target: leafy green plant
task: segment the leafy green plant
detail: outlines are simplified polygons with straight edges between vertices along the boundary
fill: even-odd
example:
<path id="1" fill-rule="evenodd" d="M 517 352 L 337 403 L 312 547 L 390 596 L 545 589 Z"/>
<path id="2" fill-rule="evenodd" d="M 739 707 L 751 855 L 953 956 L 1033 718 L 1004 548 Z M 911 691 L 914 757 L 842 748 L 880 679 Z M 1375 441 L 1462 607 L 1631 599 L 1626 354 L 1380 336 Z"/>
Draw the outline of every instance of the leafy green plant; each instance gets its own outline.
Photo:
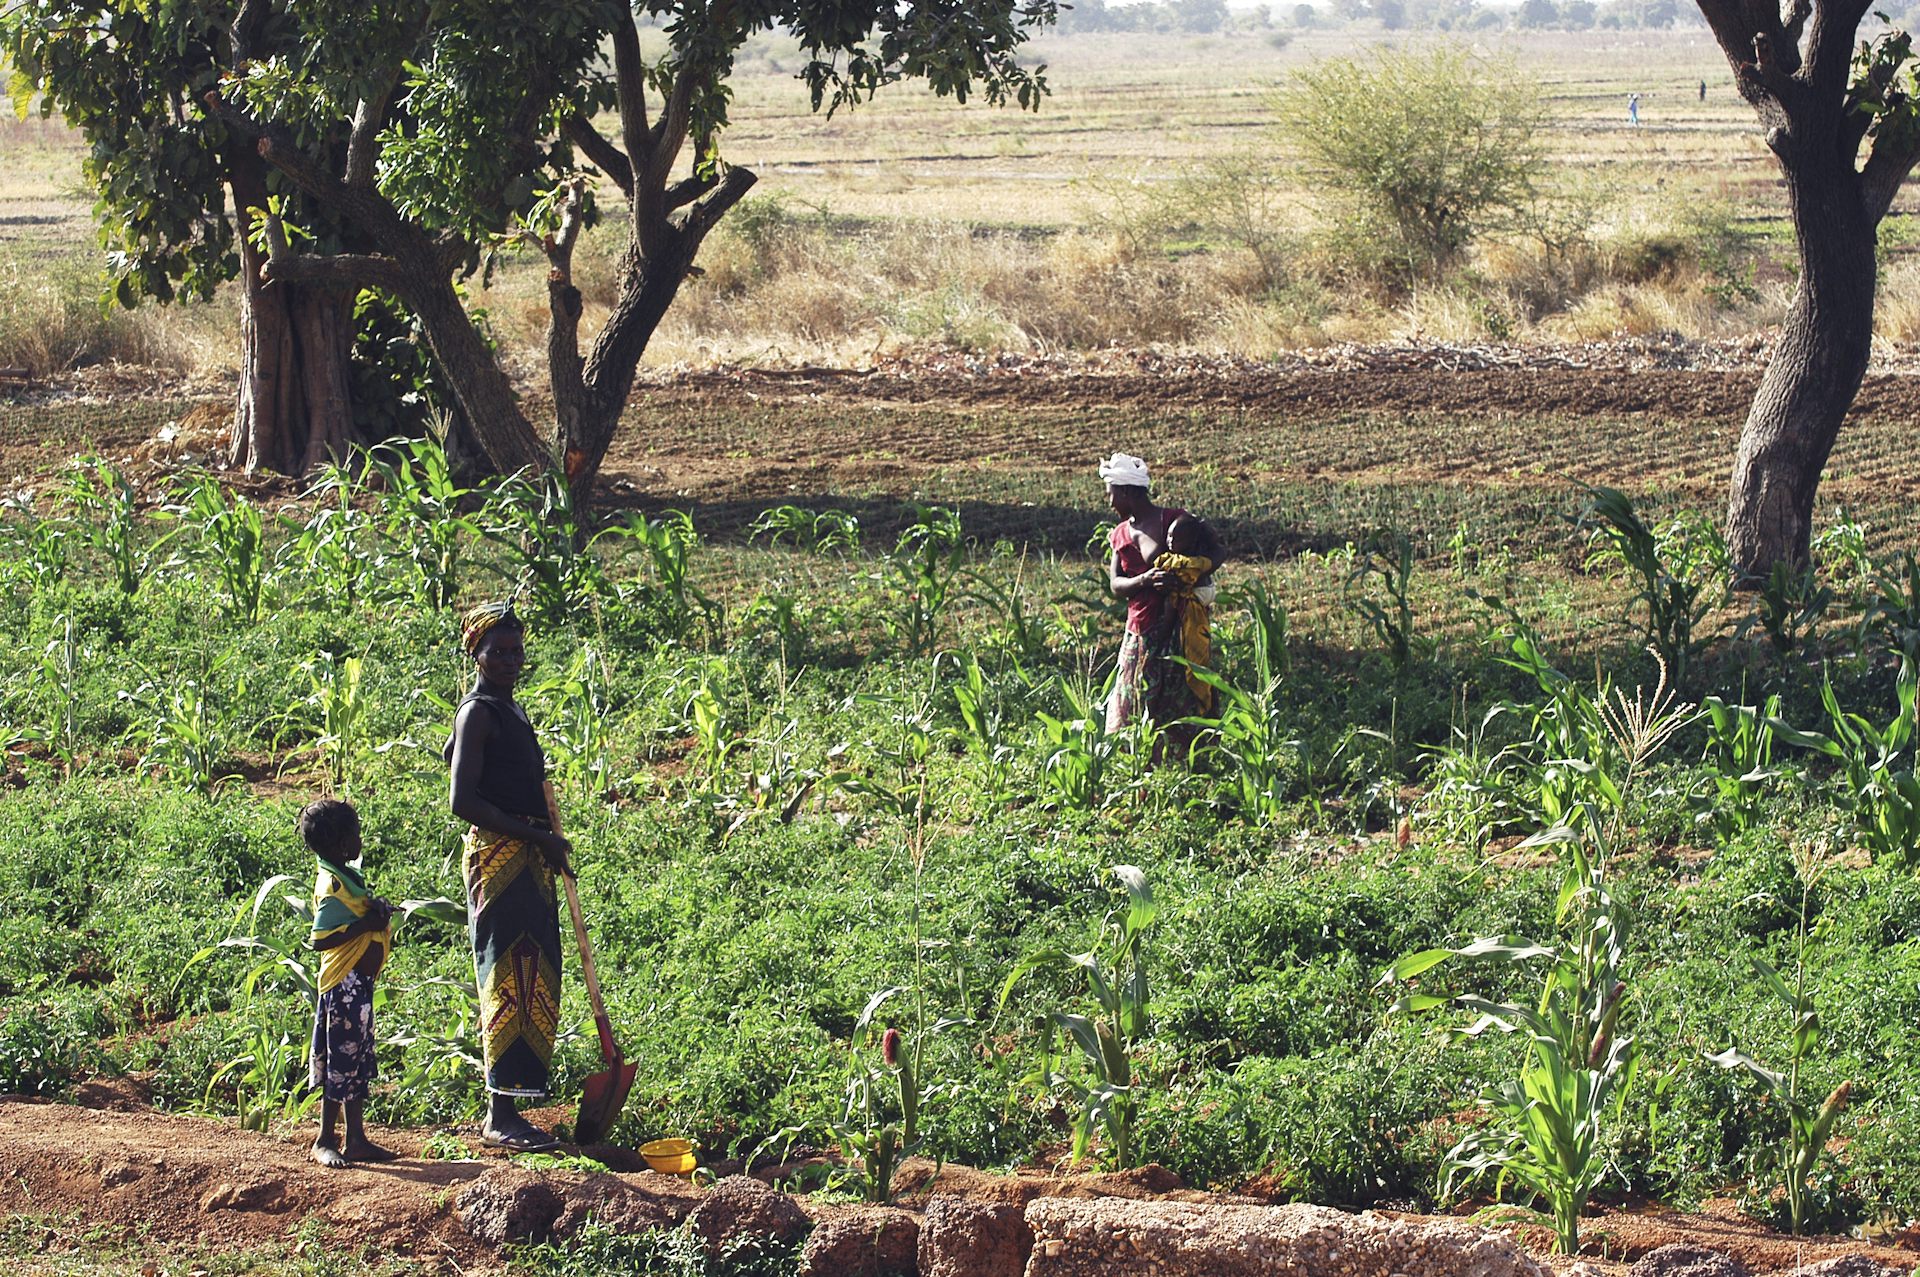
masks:
<path id="1" fill-rule="evenodd" d="M 609 738 L 617 727 L 608 693 L 610 677 L 604 657 L 589 643 L 576 651 L 565 669 L 531 683 L 526 692 L 527 699 L 540 706 L 539 720 L 563 778 L 570 784 L 595 796 L 608 791 L 613 764 Z"/>
<path id="2" fill-rule="evenodd" d="M 1877 568 L 1872 575 L 1872 593 L 1861 626 L 1863 632 L 1878 632 L 1908 661 L 1920 662 L 1920 560 L 1910 550 L 1902 553 L 1898 568 Z"/>
<path id="3" fill-rule="evenodd" d="M 1015 565 L 1002 546 L 997 548 L 993 560 L 985 567 L 965 570 L 967 600 L 983 607 L 996 618 L 997 625 L 988 638 L 990 645 L 1020 661 L 1032 660 L 1045 654 L 1051 626 L 1049 618 L 1043 613 L 1030 610 L 1026 583 L 1027 563 L 1024 554 Z"/>
<path id="4" fill-rule="evenodd" d="M 150 551 L 143 551 L 140 542 L 140 524 L 134 490 L 124 474 L 97 456 L 77 460 L 66 481 L 65 496 L 80 515 L 80 525 L 87 543 L 111 565 L 115 581 L 122 594 L 131 597 L 137 593 L 146 572 Z"/>
<path id="5" fill-rule="evenodd" d="M 510 552 L 506 572 L 535 615 L 552 622 L 563 621 L 575 612 L 615 593 L 596 549 L 623 541 L 645 544 L 652 529 L 643 518 L 611 524 L 590 535 L 569 485 L 556 473 L 544 472 L 537 476 L 513 475 L 494 488 L 476 521 L 482 535 Z"/>
<path id="6" fill-rule="evenodd" d="M 1509 704 L 1495 704 L 1470 726 L 1457 722 L 1450 727 L 1450 743 L 1429 750 L 1425 792 L 1416 811 L 1420 821 L 1436 826 L 1441 837 L 1476 853 L 1483 851 L 1494 835 L 1522 818 L 1522 753 L 1519 742 L 1496 744 L 1494 726 L 1516 712 Z"/>
<path id="7" fill-rule="evenodd" d="M 999 799 L 1006 789 L 1009 770 L 1018 752 L 1007 736 L 1005 705 L 999 682 L 988 677 L 977 653 L 970 653 L 961 668 L 961 676 L 952 689 L 963 730 L 960 736 L 980 758 L 985 768 L 991 799 Z"/>
<path id="8" fill-rule="evenodd" d="M 1093 1015 L 1057 1011 L 1049 1014 L 1048 1044 L 1038 1078 L 1050 1088 L 1065 1088 L 1073 1094 L 1080 1110 L 1074 1126 L 1072 1157 L 1077 1161 L 1086 1156 L 1098 1131 L 1104 1160 L 1117 1170 L 1133 1167 L 1138 1151 L 1138 1098 L 1133 1054 L 1150 1030 L 1150 996 L 1143 945 L 1160 909 L 1143 872 L 1133 865 L 1117 865 L 1111 871 L 1126 890 L 1126 904 L 1103 918 L 1092 950 L 1071 954 L 1050 948 L 1030 955 L 1017 964 L 1000 991 L 999 1006 L 1003 1010 L 1020 979 L 1044 967 L 1084 975 L 1095 1005 Z M 1063 1032 L 1080 1053 L 1086 1080 L 1053 1066 L 1052 1032 Z"/>
<path id="9" fill-rule="evenodd" d="M 1109 774 L 1127 738 L 1107 730 L 1104 706 L 1090 687 L 1070 679 L 1057 684 L 1066 703 L 1066 715 L 1059 717 L 1036 710 L 1036 744 L 1041 760 L 1042 786 L 1053 799 L 1072 809 L 1088 811 L 1098 809 L 1109 787 Z"/>
<path id="10" fill-rule="evenodd" d="M 1619 1028 L 1628 997 L 1627 947 L 1632 929 L 1623 906 L 1612 894 L 1607 878 L 1608 849 L 1620 831 L 1621 804 L 1608 822 L 1591 808 L 1524 841 L 1521 847 L 1554 846 L 1560 851 L 1562 874 L 1555 910 L 1556 939 L 1548 944 L 1505 935 L 1478 938 L 1466 946 L 1429 949 L 1402 957 L 1383 972 L 1381 986 L 1410 982 L 1455 959 L 1544 968 L 1540 996 L 1531 1004 L 1490 999 L 1470 992 L 1451 996 L 1415 991 L 1402 995 L 1393 1009 L 1410 1014 L 1455 1006 L 1477 1017 L 1454 1033 L 1473 1038 L 1491 1031 L 1522 1036 L 1528 1048 L 1515 1078 L 1501 1082 L 1484 1100 L 1496 1118 L 1494 1125 L 1470 1132 L 1445 1155 L 1443 1193 L 1490 1173 L 1500 1185 L 1511 1178 L 1548 1203 L 1554 1218 L 1557 1250 L 1570 1255 L 1579 1250 L 1579 1224 L 1587 1199 L 1606 1177 L 1605 1126 L 1618 1119 L 1638 1066 L 1636 1039 Z M 1665 670 L 1652 695 L 1629 699 L 1619 690 L 1601 712 L 1616 744 L 1619 769 L 1614 788 L 1626 794 L 1644 766 L 1694 715 L 1667 690 Z"/>
<path id="11" fill-rule="evenodd" d="M 1368 624 L 1385 647 L 1394 670 L 1401 672 L 1416 655 L 1424 654 L 1431 645 L 1416 635 L 1410 592 L 1415 559 L 1412 543 L 1399 534 L 1375 531 L 1365 536 L 1356 547 L 1353 564 L 1342 590 L 1346 606 Z"/>
<path id="12" fill-rule="evenodd" d="M 1518 965 L 1545 963 L 1541 994 L 1534 1004 L 1495 1001 L 1475 995 L 1404 994 L 1395 1004 L 1396 1011 L 1417 1012 L 1454 1005 L 1478 1017 L 1455 1033 L 1471 1038 L 1489 1031 L 1523 1035 L 1529 1048 L 1516 1078 L 1500 1083 L 1486 1101 L 1498 1120 L 1494 1127 L 1471 1132 L 1445 1155 L 1443 1193 L 1492 1171 L 1502 1182 L 1509 1177 L 1549 1202 L 1555 1221 L 1556 1249 L 1569 1255 L 1579 1251 L 1579 1221 L 1589 1195 L 1605 1178 L 1604 1127 L 1609 1117 L 1618 1117 L 1638 1061 L 1634 1036 L 1616 1031 L 1627 996 L 1624 966 L 1629 930 L 1598 866 L 1565 827 L 1552 833 L 1568 850 L 1555 918 L 1565 942 L 1548 946 L 1505 936 L 1480 938 L 1463 947 L 1426 950 L 1398 960 L 1382 977 L 1383 984 L 1411 981 L 1454 957 Z M 1543 845 L 1549 839 L 1537 836 L 1521 846 Z"/>
<path id="13" fill-rule="evenodd" d="M 381 534 L 411 567 L 416 597 L 433 608 L 447 608 L 459 597 L 463 549 L 480 534 L 479 524 L 462 509 L 472 491 L 456 482 L 441 443 L 432 436 L 423 438 L 390 440 L 376 446 L 366 455 L 369 473 L 379 493 L 379 521 Z"/>
<path id="14" fill-rule="evenodd" d="M 38 664 L 40 688 L 46 708 L 44 727 L 18 732 L 15 739 L 37 740 L 70 771 L 78 756 L 79 653 L 73 617 L 70 613 L 61 616 L 59 632 L 43 648 Z"/>
<path id="15" fill-rule="evenodd" d="M 1829 675 L 1822 683 L 1822 703 L 1828 715 L 1829 733 L 1799 731 L 1776 719 L 1772 725 L 1779 739 L 1837 761 L 1848 780 L 1841 797 L 1853 813 L 1855 823 L 1875 860 L 1911 868 L 1920 858 L 1920 778 L 1915 771 L 1916 704 L 1920 683 L 1913 660 L 1903 658 L 1896 682 L 1897 710 L 1883 728 L 1840 706 Z"/>
<path id="16" fill-rule="evenodd" d="M 1549 663 L 1538 636 L 1523 627 L 1508 638 L 1509 655 L 1500 657 L 1502 663 L 1530 675 L 1545 697 L 1532 707 L 1528 719 L 1534 741 L 1534 793 L 1541 817 L 1548 826 L 1579 821 L 1591 810 L 1619 811 L 1625 800 L 1614 778 L 1619 766 L 1616 743 L 1602 710 L 1611 688 L 1605 675 L 1597 672 L 1594 695 Z"/>
<path id="17" fill-rule="evenodd" d="M 1789 654 L 1815 641 L 1819 626 L 1835 603 L 1834 590 L 1822 584 L 1813 568 L 1800 568 L 1784 560 L 1774 564 L 1770 573 L 1758 586 L 1755 615 L 1742 626 L 1742 632 L 1756 622 L 1763 628 L 1774 650 L 1782 655 Z"/>
<path id="18" fill-rule="evenodd" d="M 242 1129 L 263 1130 L 277 1117 L 297 1121 L 318 1097 L 310 1091 L 304 1063 L 307 1046 L 306 1022 L 286 1015 L 283 1001 L 263 995 L 263 981 L 276 974 L 292 982 L 309 1017 L 318 999 L 318 971 L 304 943 L 312 921 L 311 905 L 304 897 L 285 892 L 279 895 L 297 924 L 298 939 L 290 940 L 261 925 L 261 912 L 270 895 L 295 880 L 288 874 L 270 876 L 235 912 L 226 938 L 197 952 L 182 966 L 181 977 L 223 949 L 236 949 L 256 956 L 234 987 L 235 1000 L 244 1010 L 239 1041 L 241 1048 L 210 1077 L 201 1107 L 211 1112 L 214 1094 L 224 1082 L 232 1086 Z"/>
<path id="19" fill-rule="evenodd" d="M 919 1112 L 920 1096 L 915 1068 L 898 1028 L 877 1029 L 874 1014 L 899 989 L 884 990 L 870 999 L 854 1027 L 854 1061 L 843 1116 L 833 1135 L 853 1168 L 830 1186 L 853 1189 L 869 1201 L 886 1204 L 893 1199 L 893 1177 L 903 1159 L 920 1151 Z"/>
<path id="20" fill-rule="evenodd" d="M 237 730 L 237 706 L 246 703 L 245 677 L 238 680 L 230 697 L 212 687 L 213 678 L 234 656 L 232 649 L 214 661 L 198 676 L 177 677 L 163 684 L 150 680 L 131 692 L 120 692 L 120 696 L 139 717 L 131 730 L 146 743 L 141 765 L 154 767 L 204 793 L 210 793 L 227 776 L 219 769 L 230 757 Z"/>
<path id="21" fill-rule="evenodd" d="M 8 571 L 9 576 L 22 580 L 36 590 L 47 588 L 65 580 L 72 555 L 69 539 L 70 527 L 66 520 L 40 517 L 35 510 L 31 493 L 16 493 L 0 497 L 0 530 L 9 542 L 9 551 L 0 562 Z"/>
<path id="22" fill-rule="evenodd" d="M 831 552 L 854 553 L 859 549 L 862 535 L 858 518 L 850 512 L 834 509 L 815 511 L 789 504 L 764 510 L 748 528 L 749 539 L 765 537 L 770 546 L 778 546 L 785 541 L 796 547 L 823 553 Z"/>
<path id="23" fill-rule="evenodd" d="M 822 798 L 853 780 L 853 771 L 837 765 L 848 750 L 844 742 L 827 749 L 826 760 L 833 770 L 807 764 L 795 743 L 806 738 L 805 727 L 799 718 L 788 718 L 777 730 L 745 743 L 753 750 L 753 763 L 747 773 L 747 793 L 751 803 L 749 813 L 773 813 L 781 823 L 791 823 L 810 799 Z"/>
<path id="24" fill-rule="evenodd" d="M 372 518 L 355 504 L 362 485 L 349 464 L 332 459 L 322 464 L 317 478 L 301 496 L 314 504 L 305 522 L 296 526 L 282 548 L 280 557 L 282 568 L 293 568 L 317 596 L 352 606 L 359 600 L 369 579 L 379 579 L 380 559 L 374 554 Z M 362 461 L 363 472 L 370 468 Z"/>
<path id="25" fill-rule="evenodd" d="M 370 704 L 363 692 L 364 659 L 360 657 L 335 658 L 324 654 L 307 663 L 306 670 L 312 688 L 306 702 L 316 716 L 319 733 L 315 743 L 325 761 L 332 786 L 337 791 L 347 791 L 352 769 L 367 746 L 365 737 Z"/>
<path id="26" fill-rule="evenodd" d="M 1781 722 L 1781 699 L 1776 692 L 1760 707 L 1727 703 L 1719 697 L 1709 697 L 1702 703 L 1707 726 L 1706 756 L 1712 788 L 1701 820 L 1710 822 L 1722 844 L 1742 834 L 1760 823 L 1765 784 L 1780 773 L 1771 763 L 1777 724 Z"/>
<path id="27" fill-rule="evenodd" d="M 221 587 L 220 601 L 232 619 L 250 625 L 259 619 L 268 560 L 262 519 L 258 507 L 242 494 L 229 495 L 214 476 L 203 475 L 188 484 L 168 511 L 199 532 L 202 550 L 211 558 L 214 574 Z"/>
<path id="28" fill-rule="evenodd" d="M 1800 896 L 1793 981 L 1790 985 L 1772 965 L 1756 955 L 1749 956 L 1751 967 L 1787 1015 L 1785 1071 L 1776 1071 L 1736 1045 L 1705 1057 L 1720 1068 L 1742 1071 L 1759 1083 L 1762 1093 L 1784 1106 L 1788 1120 L 1786 1138 L 1773 1154 L 1775 1181 L 1783 1188 L 1792 1232 L 1798 1237 L 1809 1219 L 1814 1195 L 1811 1179 L 1836 1121 L 1848 1103 L 1852 1083 L 1843 1081 L 1817 1103 L 1806 1089 L 1803 1074 L 1820 1048 L 1823 1029 L 1817 1008 L 1807 990 L 1808 905 L 1811 891 L 1833 862 L 1804 844 L 1797 846 L 1795 857 Z"/>
<path id="29" fill-rule="evenodd" d="M 896 608 L 885 618 L 889 633 L 902 643 L 908 655 L 923 655 L 934 647 L 958 575 L 964 563 L 966 546 L 957 510 L 915 505 L 915 520 L 902 531 L 891 553 L 885 558 L 885 573 Z"/>
<path id="30" fill-rule="evenodd" d="M 567 1241 L 514 1246 L 510 1249 L 515 1271 L 529 1277 L 602 1277 L 610 1273 L 643 1274 L 647 1277 L 788 1277 L 798 1267 L 800 1243 L 744 1234 L 714 1252 L 702 1238 L 682 1228 L 632 1233 L 589 1222 Z"/>
<path id="31" fill-rule="evenodd" d="M 710 629 L 718 628 L 719 607 L 690 582 L 691 551 L 700 543 L 690 516 L 683 511 L 669 511 L 654 521 L 635 511 L 616 532 L 645 554 L 652 588 L 668 607 L 656 623 L 663 628 L 665 637 L 685 639 L 693 635 L 696 621 L 703 619 Z"/>
<path id="32" fill-rule="evenodd" d="M 1643 629 L 1646 642 L 1658 652 L 1676 686 L 1685 686 L 1692 672 L 1692 662 L 1702 644 L 1694 632 L 1709 610 L 1704 584 L 1715 573 L 1726 579 L 1727 552 L 1724 538 L 1714 524 L 1682 517 L 1671 521 L 1657 533 L 1642 520 L 1631 501 L 1622 491 L 1602 486 L 1587 486 L 1588 502 L 1580 521 L 1588 530 L 1588 565 L 1616 561 L 1625 566 L 1636 587 L 1636 603 L 1646 611 Z"/>

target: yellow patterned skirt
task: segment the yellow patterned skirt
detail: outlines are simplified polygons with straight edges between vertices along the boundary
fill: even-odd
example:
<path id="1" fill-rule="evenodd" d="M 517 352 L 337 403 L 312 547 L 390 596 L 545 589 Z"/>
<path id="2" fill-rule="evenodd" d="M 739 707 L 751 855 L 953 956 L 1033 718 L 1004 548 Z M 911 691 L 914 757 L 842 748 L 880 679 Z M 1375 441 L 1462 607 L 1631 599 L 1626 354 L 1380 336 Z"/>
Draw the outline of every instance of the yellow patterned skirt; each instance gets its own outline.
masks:
<path id="1" fill-rule="evenodd" d="M 560 935 L 554 875 L 536 845 L 470 827 L 464 841 L 463 868 L 479 998 L 486 1087 L 492 1092 L 519 1097 L 542 1097 L 549 1093 L 551 1060 L 560 1004 Z"/>

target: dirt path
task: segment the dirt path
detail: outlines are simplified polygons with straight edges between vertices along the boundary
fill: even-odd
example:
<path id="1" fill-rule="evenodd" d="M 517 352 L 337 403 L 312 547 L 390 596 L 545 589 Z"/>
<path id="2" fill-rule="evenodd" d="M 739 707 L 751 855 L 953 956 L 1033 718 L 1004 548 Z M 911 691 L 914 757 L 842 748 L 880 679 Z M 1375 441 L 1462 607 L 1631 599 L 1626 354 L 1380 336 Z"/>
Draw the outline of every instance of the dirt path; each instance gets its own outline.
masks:
<path id="1" fill-rule="evenodd" d="M 233 1123 L 141 1111 L 105 1111 L 69 1105 L 0 1099 L 0 1210 L 8 1214 L 77 1214 L 93 1225 L 167 1245 L 244 1249 L 290 1236 L 311 1217 L 354 1245 L 363 1241 L 384 1252 L 451 1260 L 451 1272 L 490 1267 L 493 1258 L 467 1236 L 445 1205 L 457 1188 L 479 1175 L 486 1165 L 419 1160 L 419 1133 L 382 1132 L 407 1159 L 389 1166 L 326 1171 L 308 1161 L 306 1143 L 240 1130 Z"/>
<path id="2" fill-rule="evenodd" d="M 424 1132 L 382 1131 L 380 1137 L 406 1157 L 395 1165 L 326 1172 L 306 1157 L 312 1126 L 283 1136 L 241 1131 L 232 1122 L 154 1113 L 113 1083 L 89 1083 L 81 1088 L 80 1099 L 107 1109 L 0 1098 L 0 1213 L 75 1216 L 92 1226 L 155 1245 L 242 1250 L 288 1239 L 315 1220 L 343 1243 L 410 1257 L 464 1275 L 498 1270 L 499 1258 L 466 1234 L 450 1206 L 458 1190 L 501 1161 L 453 1163 L 419 1159 Z M 1586 1233 L 1609 1274 L 1661 1245 L 1682 1240 L 1738 1256 L 1754 1274 L 1786 1272 L 1800 1263 L 1860 1252 L 1893 1269 L 1910 1270 L 1920 1258 L 1920 1235 L 1894 1247 L 1832 1237 L 1797 1242 L 1758 1226 L 1727 1202 L 1715 1202 L 1700 1214 L 1683 1214 L 1655 1205 L 1629 1212 L 1609 1210 L 1589 1218 Z M 932 1193 L 955 1193 L 977 1200 L 1023 1202 L 1042 1195 L 1146 1197 L 1206 1201 L 1157 1167 L 1119 1175 L 1059 1178 L 1032 1171 L 1012 1178 L 917 1159 L 902 1169 L 903 1205 L 918 1210 Z M 1526 1240 L 1537 1249 L 1548 1241 L 1538 1228 Z"/>

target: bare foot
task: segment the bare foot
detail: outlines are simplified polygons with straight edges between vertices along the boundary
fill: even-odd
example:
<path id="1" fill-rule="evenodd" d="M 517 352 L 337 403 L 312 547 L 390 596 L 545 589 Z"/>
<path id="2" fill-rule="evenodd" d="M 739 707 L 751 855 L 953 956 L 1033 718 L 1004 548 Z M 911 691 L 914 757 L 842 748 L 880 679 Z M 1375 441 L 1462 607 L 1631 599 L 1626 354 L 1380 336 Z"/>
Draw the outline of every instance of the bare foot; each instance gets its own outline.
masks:
<path id="1" fill-rule="evenodd" d="M 329 1144 L 316 1141 L 311 1151 L 311 1160 L 320 1165 L 332 1169 L 344 1168 L 349 1165 L 349 1160 L 341 1151 Z"/>
<path id="2" fill-rule="evenodd" d="M 388 1162 L 396 1160 L 398 1154 L 372 1143 L 369 1139 L 348 1139 L 344 1149 L 345 1157 L 352 1162 Z"/>

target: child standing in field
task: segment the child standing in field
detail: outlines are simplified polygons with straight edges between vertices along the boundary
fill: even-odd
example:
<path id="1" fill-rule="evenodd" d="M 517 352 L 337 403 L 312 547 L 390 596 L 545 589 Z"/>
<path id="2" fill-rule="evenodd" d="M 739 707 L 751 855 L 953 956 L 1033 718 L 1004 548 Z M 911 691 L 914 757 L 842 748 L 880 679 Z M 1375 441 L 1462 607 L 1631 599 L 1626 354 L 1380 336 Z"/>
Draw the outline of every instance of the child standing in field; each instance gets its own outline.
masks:
<path id="1" fill-rule="evenodd" d="M 374 982 L 390 949 L 392 905 L 370 894 L 361 868 L 362 836 L 357 809 L 343 801 L 322 798 L 302 810 L 299 821 L 301 837 L 318 861 L 310 946 L 321 954 L 315 1022 L 311 1042 L 311 1084 L 323 1093 L 322 1126 L 312 1151 L 313 1161 L 336 1169 L 356 1161 L 389 1161 L 395 1155 L 369 1141 L 364 1131 L 364 1107 L 376 1070 L 372 998 Z M 339 1132 L 344 1117 L 344 1142 Z"/>

